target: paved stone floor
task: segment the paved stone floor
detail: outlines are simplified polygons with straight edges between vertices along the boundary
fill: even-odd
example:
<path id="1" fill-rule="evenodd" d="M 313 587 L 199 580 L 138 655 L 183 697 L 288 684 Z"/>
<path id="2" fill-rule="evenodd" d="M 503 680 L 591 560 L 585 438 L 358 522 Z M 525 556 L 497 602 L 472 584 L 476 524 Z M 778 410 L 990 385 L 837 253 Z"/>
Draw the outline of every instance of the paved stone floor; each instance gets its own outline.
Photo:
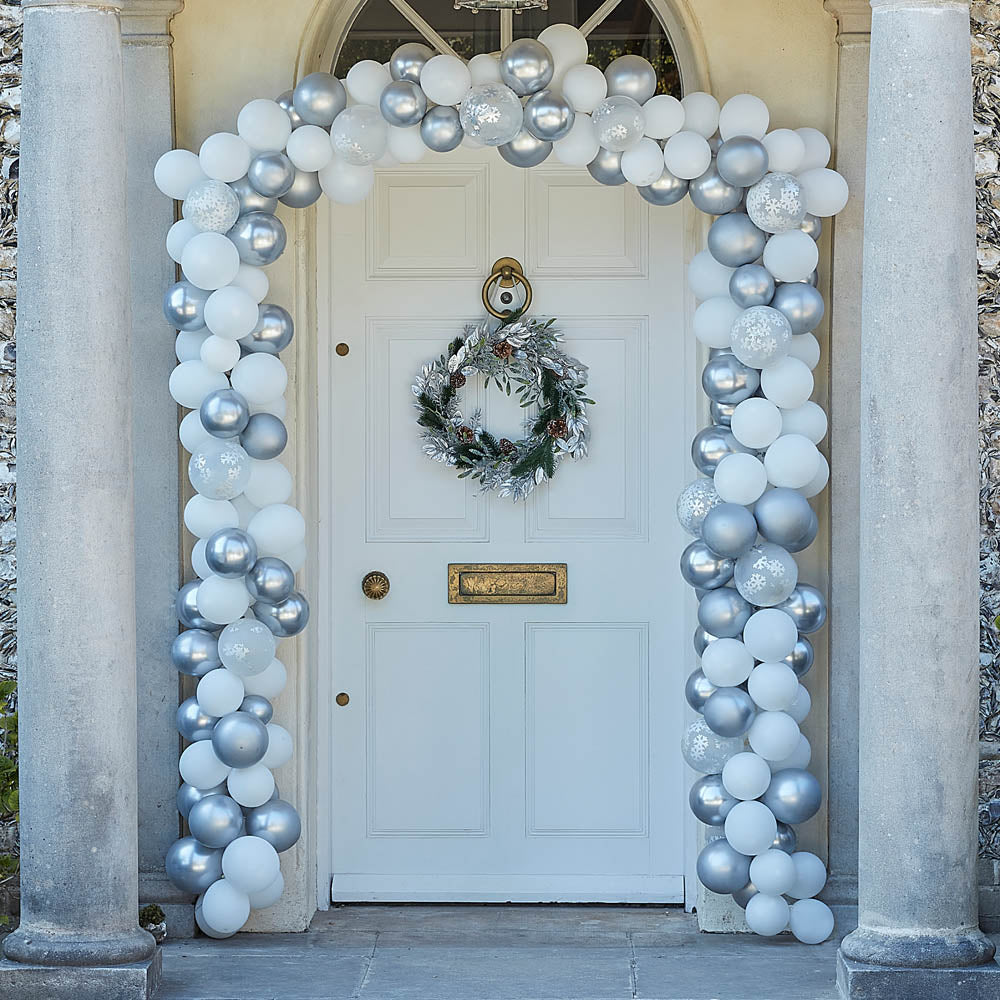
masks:
<path id="1" fill-rule="evenodd" d="M 524 906 L 354 905 L 318 914 L 309 932 L 295 935 L 240 935 L 223 942 L 208 939 L 168 942 L 164 948 L 164 983 L 158 1000 L 470 1000 L 835 1000 L 835 940 L 816 947 L 801 946 L 786 934 L 771 940 L 750 935 L 711 935 L 698 933 L 695 918 L 676 909 L 600 906 Z"/>

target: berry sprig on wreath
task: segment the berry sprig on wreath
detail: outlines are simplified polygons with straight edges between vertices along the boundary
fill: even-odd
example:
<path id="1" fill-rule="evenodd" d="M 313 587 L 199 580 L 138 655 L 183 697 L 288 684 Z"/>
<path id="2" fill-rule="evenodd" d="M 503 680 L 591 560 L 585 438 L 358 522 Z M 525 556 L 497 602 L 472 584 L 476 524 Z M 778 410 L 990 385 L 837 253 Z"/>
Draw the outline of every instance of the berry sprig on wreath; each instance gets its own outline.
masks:
<path id="1" fill-rule="evenodd" d="M 479 479 L 483 492 L 497 490 L 500 497 L 526 498 L 538 484 L 552 478 L 561 459 L 568 455 L 577 460 L 586 456 L 589 428 L 585 405 L 595 403 L 585 395 L 588 368 L 559 349 L 560 334 L 553 328 L 554 318 L 544 323 L 514 316 L 493 329 L 487 319 L 450 343 L 447 354 L 423 366 L 412 387 L 422 428 L 423 452 L 431 458 L 457 468 L 459 477 Z M 524 436 L 516 441 L 496 437 L 483 427 L 479 409 L 466 420 L 459 407 L 458 392 L 470 377 L 483 375 L 487 389 L 492 381 L 509 396 L 514 392 L 523 408 L 537 407 L 537 413 L 524 419 Z"/>

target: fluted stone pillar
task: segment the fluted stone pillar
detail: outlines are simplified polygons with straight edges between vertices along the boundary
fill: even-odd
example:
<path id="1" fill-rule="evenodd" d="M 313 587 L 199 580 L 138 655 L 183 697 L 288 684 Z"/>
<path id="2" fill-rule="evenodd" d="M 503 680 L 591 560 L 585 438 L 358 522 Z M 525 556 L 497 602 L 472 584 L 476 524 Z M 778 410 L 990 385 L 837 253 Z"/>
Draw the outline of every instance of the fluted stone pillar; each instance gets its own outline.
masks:
<path id="1" fill-rule="evenodd" d="M 24 46 L 18 287 L 19 489 L 18 534 L 21 869 L 21 926 L 3 942 L 7 961 L 0 963 L 0 995 L 25 999 L 140 998 L 154 992 L 160 952 L 137 923 L 137 770 L 130 315 L 121 35 L 118 2 L 24 0 Z"/>
<path id="2" fill-rule="evenodd" d="M 872 0 L 871 44 L 862 310 L 860 660 L 859 927 L 842 942 L 838 969 L 841 991 L 851 997 L 938 1000 L 1000 995 L 1000 967 L 993 962 L 994 946 L 978 929 L 976 885 L 976 817 L 978 646 L 977 360 L 974 196 L 968 3 L 955 0 Z"/>

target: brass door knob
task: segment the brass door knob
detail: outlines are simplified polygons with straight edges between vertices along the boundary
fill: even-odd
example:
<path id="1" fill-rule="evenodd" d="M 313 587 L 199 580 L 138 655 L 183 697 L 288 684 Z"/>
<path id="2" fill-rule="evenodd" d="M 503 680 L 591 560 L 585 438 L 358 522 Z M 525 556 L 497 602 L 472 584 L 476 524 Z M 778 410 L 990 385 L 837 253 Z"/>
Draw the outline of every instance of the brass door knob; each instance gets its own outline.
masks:
<path id="1" fill-rule="evenodd" d="M 388 594 L 390 587 L 390 582 L 388 577 L 385 573 L 378 571 L 371 571 L 364 576 L 361 585 L 362 593 L 368 598 L 372 600 L 381 600 Z"/>

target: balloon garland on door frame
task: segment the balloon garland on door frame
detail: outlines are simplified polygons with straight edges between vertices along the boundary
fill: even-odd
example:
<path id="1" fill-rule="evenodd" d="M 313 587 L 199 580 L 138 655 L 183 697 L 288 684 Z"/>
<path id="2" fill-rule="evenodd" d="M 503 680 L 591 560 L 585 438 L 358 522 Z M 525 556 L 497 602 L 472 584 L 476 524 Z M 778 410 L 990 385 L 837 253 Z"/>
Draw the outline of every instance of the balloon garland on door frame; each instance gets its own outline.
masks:
<path id="1" fill-rule="evenodd" d="M 305 520 L 289 501 L 294 485 L 283 463 L 286 371 L 278 356 L 294 336 L 292 317 L 268 297 L 267 267 L 283 253 L 287 236 L 276 207 L 307 208 L 323 194 L 341 204 L 359 203 L 374 186 L 374 168 L 411 163 L 462 144 L 496 146 L 507 163 L 530 168 L 548 158 L 587 169 L 601 185 L 633 184 L 650 205 L 669 206 L 689 195 L 697 208 L 714 217 L 706 249 L 691 261 L 688 280 L 698 300 L 693 332 L 713 353 L 702 377 L 714 423 L 695 437 L 691 454 L 702 477 L 685 488 L 677 504 L 681 523 L 696 538 L 683 553 L 681 571 L 700 595 L 696 648 L 703 662 L 686 683 L 687 701 L 704 716 L 689 727 L 681 745 L 687 763 L 703 773 L 690 792 L 691 809 L 718 834 L 698 856 L 698 876 L 710 891 L 731 893 L 758 934 L 790 930 L 802 941 L 817 943 L 832 933 L 833 915 L 816 897 L 827 877 L 821 860 L 796 848 L 792 826 L 819 810 L 820 786 L 807 769 L 810 747 L 797 728 L 809 709 L 809 693 L 799 681 L 813 663 L 808 635 L 825 624 L 826 603 L 817 589 L 798 582 L 794 556 L 816 536 L 816 516 L 807 500 L 825 487 L 829 467 L 816 446 L 826 434 L 826 415 L 810 397 L 820 348 L 813 334 L 825 308 L 815 280 L 821 217 L 836 215 L 848 200 L 844 178 L 827 167 L 831 145 L 815 128 L 773 129 L 763 100 L 741 93 L 721 106 L 710 94 L 657 95 L 654 68 L 638 55 L 621 56 L 603 72 L 587 63 L 587 40 L 574 26 L 554 23 L 534 38 L 517 39 L 500 54 L 461 59 L 414 42 L 400 46 L 386 65 L 362 59 L 341 82 L 329 73 L 311 73 L 276 100 L 253 99 L 238 114 L 236 132 L 210 135 L 198 151 L 170 150 L 155 164 L 154 182 L 183 209 L 166 236 L 166 249 L 183 274 L 164 294 L 164 314 L 178 332 L 169 392 L 188 411 L 178 427 L 196 494 L 185 506 L 184 523 L 195 536 L 192 579 L 177 594 L 181 631 L 171 649 L 177 670 L 198 679 L 197 694 L 178 707 L 178 727 L 188 744 L 181 756 L 178 807 L 192 831 L 169 848 L 165 869 L 176 886 L 197 895 L 196 920 L 206 935 L 225 938 L 242 928 L 251 910 L 275 904 L 284 888 L 277 855 L 297 842 L 302 824 L 293 806 L 279 798 L 272 772 L 293 757 L 291 735 L 272 720 L 272 701 L 286 684 L 275 643 L 304 629 L 310 608 L 293 581 L 305 558 Z M 580 423 L 577 450 L 585 450 L 585 423 Z"/>

